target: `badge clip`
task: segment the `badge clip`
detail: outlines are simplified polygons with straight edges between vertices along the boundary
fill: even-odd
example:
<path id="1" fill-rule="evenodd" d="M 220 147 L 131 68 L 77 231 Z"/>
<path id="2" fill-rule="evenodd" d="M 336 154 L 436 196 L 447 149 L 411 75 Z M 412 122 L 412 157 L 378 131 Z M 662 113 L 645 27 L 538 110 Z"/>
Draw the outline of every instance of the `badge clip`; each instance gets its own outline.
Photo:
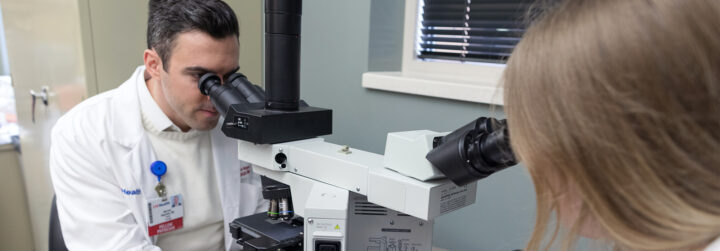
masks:
<path id="1" fill-rule="evenodd" d="M 167 168 L 166 164 L 162 161 L 156 161 L 151 164 L 150 169 L 153 174 L 157 177 L 158 183 L 155 188 L 155 190 L 157 193 L 159 197 L 163 198 L 163 201 L 167 199 L 167 196 L 166 198 L 167 193 L 166 188 L 161 179 L 163 175 L 167 173 Z"/>

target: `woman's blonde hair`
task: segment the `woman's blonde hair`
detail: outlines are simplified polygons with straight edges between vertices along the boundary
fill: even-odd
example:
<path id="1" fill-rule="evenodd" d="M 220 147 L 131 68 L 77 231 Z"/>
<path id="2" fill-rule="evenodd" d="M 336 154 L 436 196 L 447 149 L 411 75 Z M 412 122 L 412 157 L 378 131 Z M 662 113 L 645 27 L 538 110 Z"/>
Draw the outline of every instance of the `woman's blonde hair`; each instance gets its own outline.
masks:
<path id="1" fill-rule="evenodd" d="M 558 204 L 571 188 L 580 200 L 579 215 L 570 229 L 565 249 L 569 249 L 582 226 L 591 220 L 618 249 L 651 250 L 671 250 L 701 248 L 720 236 L 720 0 L 570 0 L 558 4 L 539 18 L 529 29 L 509 60 L 505 73 L 505 106 L 513 148 L 528 168 L 534 181 L 538 200 L 536 225 L 527 250 L 549 249 L 558 233 L 557 224 L 549 242 L 547 227 L 554 212 L 558 214 Z"/>

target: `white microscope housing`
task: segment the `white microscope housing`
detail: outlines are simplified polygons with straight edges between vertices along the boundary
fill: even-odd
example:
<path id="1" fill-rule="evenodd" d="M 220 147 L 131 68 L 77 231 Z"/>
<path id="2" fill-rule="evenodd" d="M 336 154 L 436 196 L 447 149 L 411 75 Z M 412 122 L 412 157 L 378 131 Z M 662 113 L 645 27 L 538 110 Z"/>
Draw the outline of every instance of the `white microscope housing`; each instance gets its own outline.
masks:
<path id="1" fill-rule="evenodd" d="M 261 145 L 239 140 L 238 158 L 255 165 L 255 173 L 290 186 L 294 215 L 304 218 L 303 228 L 304 250 L 353 250 L 408 251 L 431 250 L 432 246 L 433 218 L 475 203 L 476 194 L 476 181 L 459 187 L 446 179 L 437 179 L 443 176 L 425 159 L 425 155 L 432 147 L 432 138 L 445 134 L 428 131 L 389 133 L 387 150 L 385 156 L 326 142 L 321 137 L 285 143 Z M 253 232 L 246 227 L 242 231 Z M 258 236 L 262 233 L 251 233 Z"/>

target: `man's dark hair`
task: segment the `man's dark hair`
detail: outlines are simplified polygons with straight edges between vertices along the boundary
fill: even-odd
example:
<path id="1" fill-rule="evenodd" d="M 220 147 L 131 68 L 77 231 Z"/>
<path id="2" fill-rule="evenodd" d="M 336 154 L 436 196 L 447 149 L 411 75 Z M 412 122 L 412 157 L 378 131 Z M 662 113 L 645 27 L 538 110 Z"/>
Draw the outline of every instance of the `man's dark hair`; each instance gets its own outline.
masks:
<path id="1" fill-rule="evenodd" d="M 155 49 L 163 63 L 163 68 L 167 71 L 172 49 L 174 48 L 176 38 L 178 34 L 189 31 L 198 30 L 204 32 L 214 38 L 219 39 L 232 35 L 238 37 L 239 33 L 238 22 L 235 14 L 229 6 L 224 2 L 220 0 L 149 0 L 149 14 L 147 30 L 147 43 L 148 49 Z"/>

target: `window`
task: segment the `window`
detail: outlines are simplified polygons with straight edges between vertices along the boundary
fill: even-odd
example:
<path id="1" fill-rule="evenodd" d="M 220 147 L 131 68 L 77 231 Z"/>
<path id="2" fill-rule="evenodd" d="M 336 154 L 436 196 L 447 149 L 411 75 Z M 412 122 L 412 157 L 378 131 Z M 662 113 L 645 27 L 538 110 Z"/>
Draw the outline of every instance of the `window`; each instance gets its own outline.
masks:
<path id="1" fill-rule="evenodd" d="M 510 55 L 515 45 L 519 42 L 524 30 L 521 20 L 528 7 L 523 0 L 425 0 L 421 2 L 418 27 L 417 50 L 416 56 L 420 59 L 444 59 L 465 62 L 496 62 L 503 63 Z"/>
<path id="2" fill-rule="evenodd" d="M 13 142 L 13 138 L 19 136 L 19 127 L 17 123 L 17 116 L 15 110 L 15 103 L 14 92 L 9 76 L 2 74 L 0 77 L 0 146 L 11 143 Z"/>
<path id="3" fill-rule="evenodd" d="M 17 116 L 15 108 L 15 96 L 9 72 L 8 56 L 5 38 L 4 24 L 2 22 L 2 18 L 0 15 L 0 146 L 11 143 L 16 142 L 19 134 L 19 127 L 17 123 Z"/>
<path id="4" fill-rule="evenodd" d="M 505 66 L 505 62 L 524 32 L 524 17 L 532 0 L 406 0 L 405 12 L 402 68 L 401 72 L 368 72 L 363 75 L 363 86 L 367 88 L 492 104 L 502 104 L 502 91 L 498 86 Z"/>

